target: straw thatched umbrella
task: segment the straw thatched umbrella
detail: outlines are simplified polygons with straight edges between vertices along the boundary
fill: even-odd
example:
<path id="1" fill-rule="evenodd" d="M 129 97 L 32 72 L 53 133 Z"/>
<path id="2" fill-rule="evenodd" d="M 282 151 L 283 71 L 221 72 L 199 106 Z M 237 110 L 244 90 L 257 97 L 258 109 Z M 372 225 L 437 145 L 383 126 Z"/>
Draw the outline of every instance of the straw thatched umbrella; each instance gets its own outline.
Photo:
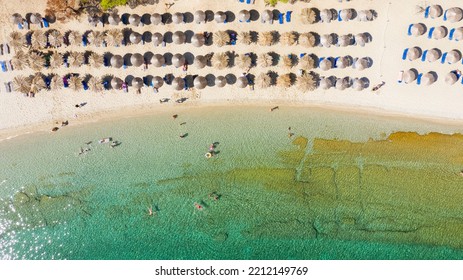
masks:
<path id="1" fill-rule="evenodd" d="M 216 68 L 220 70 L 225 68 L 228 67 L 229 61 L 229 56 L 225 53 L 216 53 L 212 56 L 211 61 L 212 65 Z"/>
<path id="2" fill-rule="evenodd" d="M 103 56 L 97 53 L 91 53 L 89 57 L 89 62 L 92 67 L 97 68 L 101 67 L 103 64 L 104 60 Z"/>
<path id="3" fill-rule="evenodd" d="M 416 37 L 423 35 L 426 31 L 426 27 L 425 25 L 421 23 L 416 23 L 418 24 L 413 24 L 410 30 L 412 35 Z"/>
<path id="4" fill-rule="evenodd" d="M 437 77 L 433 73 L 429 72 L 424 74 L 423 75 L 421 79 L 421 84 L 424 85 L 430 85 L 436 82 L 437 81 Z"/>
<path id="5" fill-rule="evenodd" d="M 322 22 L 330 23 L 334 18 L 333 13 L 328 9 L 324 9 L 320 11 L 320 18 Z"/>
<path id="6" fill-rule="evenodd" d="M 319 64 L 320 69 L 324 71 L 326 71 L 333 68 L 333 64 L 331 60 L 329 59 L 326 59 L 322 60 Z"/>
<path id="7" fill-rule="evenodd" d="M 320 79 L 319 83 L 319 87 L 322 89 L 326 90 L 334 86 L 333 81 L 332 79 L 328 78 L 325 77 L 325 78 Z"/>
<path id="8" fill-rule="evenodd" d="M 87 38 L 91 45 L 98 47 L 102 46 L 104 41 L 105 41 L 105 36 L 103 32 L 97 31 L 94 31 L 90 32 Z"/>
<path id="9" fill-rule="evenodd" d="M 352 87 L 354 90 L 361 91 L 365 89 L 366 85 L 365 81 L 362 79 L 355 78 L 353 82 Z"/>
<path id="10" fill-rule="evenodd" d="M 453 64 L 459 62 L 462 58 L 462 57 L 461 53 L 457 50 L 453 50 L 449 52 L 448 53 L 445 61 L 449 64 Z"/>
<path id="11" fill-rule="evenodd" d="M 286 73 L 288 74 L 279 75 L 277 78 L 277 84 L 279 87 L 288 88 L 291 86 L 291 78 L 290 73 Z"/>
<path id="12" fill-rule="evenodd" d="M 444 26 L 437 26 L 439 27 L 435 27 L 435 29 L 432 34 L 432 37 L 435 39 L 441 39 L 447 36 L 448 31 L 446 27 Z"/>
<path id="13" fill-rule="evenodd" d="M 64 87 L 63 78 L 60 76 L 56 74 L 55 74 L 51 77 L 50 82 L 50 88 L 53 90 L 59 90 L 63 88 Z"/>
<path id="14" fill-rule="evenodd" d="M 50 66 L 52 69 L 59 68 L 62 66 L 64 61 L 63 58 L 62 54 L 58 53 L 59 52 L 55 52 L 51 54 L 50 59 Z"/>
<path id="15" fill-rule="evenodd" d="M 111 86 L 113 89 L 120 90 L 122 87 L 123 82 L 120 78 L 116 77 L 113 77 L 111 80 Z"/>
<path id="16" fill-rule="evenodd" d="M 151 15 L 150 20 L 152 24 L 157 25 L 158 25 L 162 23 L 162 16 L 160 14 L 156 13 L 155 13 Z"/>
<path id="17" fill-rule="evenodd" d="M 457 74 L 453 71 L 447 74 L 445 78 L 445 82 L 450 85 L 451 85 L 455 84 L 458 80 L 459 78 Z"/>
<path id="18" fill-rule="evenodd" d="M 439 17 L 442 16 L 443 12 L 443 10 L 441 6 L 439 5 L 431 5 L 429 9 L 429 16 L 434 19 Z"/>
<path id="19" fill-rule="evenodd" d="M 352 45 L 354 37 L 352 34 L 348 34 L 346 35 L 342 35 L 338 37 L 338 39 L 337 46 L 346 47 Z"/>
<path id="20" fill-rule="evenodd" d="M 316 42 L 316 38 L 315 38 L 314 34 L 310 33 L 303 33 L 299 35 L 298 42 L 301 46 L 306 47 L 314 47 Z"/>
<path id="21" fill-rule="evenodd" d="M 273 12 L 267 9 L 263 11 L 261 15 L 261 19 L 265 22 L 272 22 L 273 18 Z"/>
<path id="22" fill-rule="evenodd" d="M 194 80 L 193 83 L 194 81 L 194 87 L 198 89 L 204 89 L 207 85 L 207 81 L 205 77 L 201 76 L 197 76 Z"/>
<path id="23" fill-rule="evenodd" d="M 343 21 L 348 21 L 353 19 L 353 10 L 351 9 L 344 9 L 340 11 L 340 17 L 342 20 Z"/>
<path id="24" fill-rule="evenodd" d="M 417 75 L 416 71 L 415 71 L 411 69 L 404 71 L 403 75 L 403 79 L 404 83 L 409 84 L 413 82 L 417 79 Z"/>
<path id="25" fill-rule="evenodd" d="M 75 75 L 72 75 L 68 80 L 69 88 L 75 91 L 79 91 L 83 89 L 82 79 L 79 77 Z"/>
<path id="26" fill-rule="evenodd" d="M 456 28 L 453 35 L 453 39 L 456 41 L 462 41 L 463 39 L 463 27 L 458 27 L 460 28 Z"/>
<path id="27" fill-rule="evenodd" d="M 140 90 L 143 86 L 143 82 L 142 78 L 137 77 L 132 80 L 131 86 L 138 90 L 139 88 Z"/>
<path id="28" fill-rule="evenodd" d="M 407 51 L 407 56 L 408 60 L 412 61 L 418 59 L 422 56 L 422 52 L 421 48 L 417 47 L 412 47 L 414 48 L 409 48 L 408 53 Z"/>
<path id="29" fill-rule="evenodd" d="M 346 78 L 338 78 L 335 85 L 336 89 L 340 90 L 344 90 L 350 86 L 350 78 L 348 77 L 344 77 Z"/>
<path id="30" fill-rule="evenodd" d="M 205 57 L 201 55 L 197 55 L 194 60 L 194 66 L 198 68 L 199 69 L 201 69 L 205 67 L 207 62 Z"/>
<path id="31" fill-rule="evenodd" d="M 100 79 L 97 78 L 92 76 L 88 81 L 88 85 L 91 90 L 95 92 L 102 92 L 103 90 L 103 85 Z"/>
<path id="32" fill-rule="evenodd" d="M 14 70 L 23 70 L 28 64 L 28 55 L 24 52 L 21 50 L 17 50 L 11 61 L 12 67 L 13 65 Z"/>
<path id="33" fill-rule="evenodd" d="M 123 39 L 123 35 L 121 31 L 116 29 L 112 29 L 108 31 L 107 31 L 106 35 L 105 40 L 109 46 L 119 46 L 121 43 Z"/>
<path id="34" fill-rule="evenodd" d="M 333 36 L 330 34 L 325 34 L 320 37 L 320 42 L 321 46 L 329 48 L 329 47 L 333 45 L 334 41 Z"/>
<path id="35" fill-rule="evenodd" d="M 141 34 L 140 34 L 136 32 L 132 32 L 129 37 L 130 42 L 133 44 L 137 44 L 141 42 L 142 38 Z"/>
<path id="36" fill-rule="evenodd" d="M 426 60 L 429 62 L 433 62 L 439 60 L 441 58 L 441 54 L 442 54 L 440 50 L 435 48 L 434 48 L 430 50 L 429 49 L 426 55 Z"/>
<path id="37" fill-rule="evenodd" d="M 283 58 L 282 59 L 281 62 L 285 68 L 289 68 L 288 69 L 293 67 L 294 66 L 293 64 L 293 60 L 291 55 L 285 55 L 281 57 Z"/>
<path id="38" fill-rule="evenodd" d="M 140 53 L 136 53 L 131 55 L 130 61 L 133 66 L 137 67 L 141 66 L 144 62 L 144 58 L 143 55 L 139 54 Z"/>
<path id="39" fill-rule="evenodd" d="M 69 54 L 68 61 L 71 67 L 80 67 L 84 62 L 84 57 L 83 53 L 77 52 L 72 52 Z"/>
<path id="40" fill-rule="evenodd" d="M 351 57 L 347 56 L 343 56 L 345 57 L 339 57 L 336 61 L 336 67 L 340 69 L 344 69 L 352 64 Z"/>
<path id="41" fill-rule="evenodd" d="M 45 61 L 44 57 L 40 54 L 33 52 L 29 54 L 28 63 L 29 61 L 29 66 L 32 70 L 37 71 L 42 71 L 45 65 Z"/>
<path id="42" fill-rule="evenodd" d="M 20 75 L 13 78 L 13 90 L 24 94 L 28 94 L 29 92 L 31 81 L 32 80 L 28 77 L 26 77 L 24 76 Z"/>
<path id="43" fill-rule="evenodd" d="M 163 35 L 161 33 L 157 32 L 152 34 L 152 38 L 151 38 L 154 45 L 154 46 L 158 46 L 158 45 L 162 44 L 163 40 Z"/>
<path id="44" fill-rule="evenodd" d="M 129 20 L 128 20 L 131 25 L 135 26 L 139 26 L 141 20 L 140 16 L 136 14 L 133 14 L 129 16 Z"/>
<path id="45" fill-rule="evenodd" d="M 299 68 L 305 70 L 310 70 L 314 68 L 315 66 L 315 61 L 313 57 L 314 56 L 308 55 L 304 55 L 299 61 Z"/>
<path id="46" fill-rule="evenodd" d="M 172 22 L 176 24 L 178 24 L 184 22 L 184 15 L 182 13 L 178 12 L 177 12 L 172 15 Z"/>
<path id="47" fill-rule="evenodd" d="M 259 33 L 258 38 L 258 44 L 262 46 L 271 46 L 274 42 L 274 36 L 272 31 L 266 31 L 268 32 L 263 32 Z"/>
<path id="48" fill-rule="evenodd" d="M 454 8 L 451 8 L 446 11 L 446 17 L 449 22 L 453 23 L 461 21 L 463 17 L 463 11 L 462 9 L 457 7 L 452 7 Z"/>
<path id="49" fill-rule="evenodd" d="M 9 34 L 9 44 L 14 50 L 18 50 L 19 49 L 23 46 L 25 42 L 24 38 L 20 32 L 14 31 Z"/>
<path id="50" fill-rule="evenodd" d="M 192 35 L 191 41 L 192 45 L 196 47 L 200 47 L 204 45 L 205 43 L 205 38 L 203 34 L 199 33 Z"/>
<path id="51" fill-rule="evenodd" d="M 358 70 L 363 70 L 369 67 L 370 64 L 368 59 L 366 58 L 360 58 L 356 60 L 353 67 Z"/>
<path id="52" fill-rule="evenodd" d="M 177 44 L 181 44 L 185 43 L 186 36 L 185 35 L 182 31 L 177 31 L 173 33 L 172 38 L 173 43 Z"/>
<path id="53" fill-rule="evenodd" d="M 42 48 L 46 48 L 47 44 L 47 37 L 44 32 L 40 30 L 37 30 L 32 33 L 31 43 L 32 41 L 32 48 L 38 49 Z"/>
<path id="54" fill-rule="evenodd" d="M 32 76 L 29 93 L 35 94 L 41 90 L 46 88 L 46 86 L 45 82 L 41 73 L 37 73 Z"/>
<path id="55" fill-rule="evenodd" d="M 184 65 L 186 61 L 184 56 L 181 54 L 178 53 L 176 54 L 172 57 L 172 64 L 173 66 L 178 68 L 179 67 L 183 66 Z"/>
<path id="56" fill-rule="evenodd" d="M 227 81 L 225 77 L 223 76 L 217 76 L 215 79 L 215 84 L 216 86 L 221 88 L 225 86 L 227 83 Z"/>
<path id="57" fill-rule="evenodd" d="M 60 47 L 63 43 L 63 35 L 57 30 L 52 30 L 52 31 L 48 33 L 48 40 L 49 44 L 53 47 Z"/>
<path id="58" fill-rule="evenodd" d="M 370 10 L 359 10 L 357 14 L 357 19 L 360 21 L 365 21 L 363 22 L 372 21 L 374 18 L 374 16 L 372 11 Z"/>
<path id="59" fill-rule="evenodd" d="M 245 45 L 250 45 L 252 41 L 252 38 L 250 32 L 249 32 L 243 31 L 245 32 L 240 32 L 238 36 L 239 40 L 237 41 Z"/>
<path id="60" fill-rule="evenodd" d="M 181 90 L 185 88 L 185 82 L 182 78 L 178 77 L 175 77 L 172 82 L 172 86 L 174 89 L 175 90 Z"/>
<path id="61" fill-rule="evenodd" d="M 238 18 L 240 22 L 246 22 L 250 20 L 250 12 L 246 10 L 241 10 L 238 14 Z"/>
<path id="62" fill-rule="evenodd" d="M 260 88 L 266 88 L 270 87 L 271 83 L 271 77 L 266 73 L 260 73 L 256 80 L 256 85 Z"/>
<path id="63" fill-rule="evenodd" d="M 22 23 L 23 19 L 21 15 L 17 13 L 14 13 L 11 17 L 11 22 L 15 25 Z"/>
<path id="64" fill-rule="evenodd" d="M 164 56 L 163 56 L 159 54 L 156 54 L 152 57 L 151 62 L 155 67 L 160 67 L 164 65 L 165 65 L 165 60 Z"/>
<path id="65" fill-rule="evenodd" d="M 30 22 L 33 24 L 41 24 L 42 18 L 42 16 L 38 13 L 33 13 L 30 17 Z"/>
<path id="66" fill-rule="evenodd" d="M 251 68 L 252 60 L 250 56 L 245 54 L 242 54 L 238 56 L 235 63 L 241 69 L 246 70 L 250 68 Z"/>
<path id="67" fill-rule="evenodd" d="M 122 67 L 124 63 L 124 58 L 123 60 L 122 56 L 118 55 L 113 55 L 110 60 L 111 67 L 117 68 L 121 68 Z"/>
<path id="68" fill-rule="evenodd" d="M 240 88 L 245 88 L 248 84 L 248 79 L 246 77 L 242 76 L 237 78 L 236 85 Z"/>
<path id="69" fill-rule="evenodd" d="M 272 66 L 273 62 L 273 59 L 271 55 L 267 53 L 262 53 L 264 54 L 260 54 L 257 60 L 259 63 L 261 67 L 268 67 Z"/>
<path id="70" fill-rule="evenodd" d="M 315 23 L 317 18 L 315 10 L 311 8 L 303 8 L 301 12 L 301 20 L 303 24 L 311 24 Z"/>
<path id="71" fill-rule="evenodd" d="M 75 31 L 71 31 L 68 35 L 68 40 L 71 45 L 78 46 L 81 44 L 82 38 L 81 34 L 77 31 L 73 30 Z"/>
<path id="72" fill-rule="evenodd" d="M 295 44 L 296 42 L 296 36 L 295 32 L 291 32 L 286 32 L 282 33 L 280 38 L 280 42 L 284 45 L 290 46 Z"/>
<path id="73" fill-rule="evenodd" d="M 195 22 L 199 24 L 200 23 L 206 23 L 206 15 L 204 11 L 199 10 L 195 12 L 194 17 Z"/>
<path id="74" fill-rule="evenodd" d="M 316 78 L 313 73 L 304 73 L 304 74 L 298 77 L 296 82 L 297 84 L 298 89 L 304 92 L 311 91 L 315 90 L 317 85 Z"/>
<path id="75" fill-rule="evenodd" d="M 120 16 L 116 13 L 118 12 L 114 12 L 110 14 L 109 13 L 108 20 L 109 24 L 112 25 L 118 25 L 120 22 Z"/>
<path id="76" fill-rule="evenodd" d="M 214 14 L 214 18 L 217 23 L 221 23 L 225 22 L 226 18 L 226 14 L 220 11 L 219 11 Z"/>
<path id="77" fill-rule="evenodd" d="M 224 31 L 218 31 L 214 33 L 213 38 L 214 41 L 217 46 L 221 47 L 229 43 L 230 41 L 230 37 L 228 33 Z"/>
<path id="78" fill-rule="evenodd" d="M 159 88 L 163 86 L 164 82 L 164 80 L 159 76 L 155 76 L 154 78 L 153 76 L 152 82 L 152 86 L 155 88 Z"/>

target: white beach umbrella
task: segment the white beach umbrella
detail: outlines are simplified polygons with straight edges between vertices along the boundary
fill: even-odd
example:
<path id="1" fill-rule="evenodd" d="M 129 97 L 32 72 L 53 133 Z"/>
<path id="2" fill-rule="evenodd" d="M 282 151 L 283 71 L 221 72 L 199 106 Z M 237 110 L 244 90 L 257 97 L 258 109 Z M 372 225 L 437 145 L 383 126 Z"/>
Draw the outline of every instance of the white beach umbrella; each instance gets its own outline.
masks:
<path id="1" fill-rule="evenodd" d="M 199 24 L 200 23 L 206 23 L 206 15 L 204 11 L 199 10 L 195 12 L 194 17 L 195 22 Z"/>
<path id="2" fill-rule="evenodd" d="M 223 76 L 217 76 L 215 79 L 215 84 L 216 86 L 222 88 L 220 87 L 224 87 L 227 83 L 226 78 Z"/>
<path id="3" fill-rule="evenodd" d="M 185 35 L 182 31 L 177 31 L 173 33 L 172 38 L 173 43 L 177 44 L 181 44 L 185 43 L 186 36 Z"/>
<path id="4" fill-rule="evenodd" d="M 460 28 L 456 28 L 453 35 L 453 39 L 456 41 L 462 41 L 463 39 L 463 27 L 458 27 Z"/>
<path id="5" fill-rule="evenodd" d="M 143 55 L 139 54 L 140 53 L 135 53 L 134 55 L 133 53 L 130 59 L 131 64 L 136 67 L 140 66 L 144 63 L 144 59 Z"/>
<path id="6" fill-rule="evenodd" d="M 246 77 L 242 76 L 237 79 L 236 84 L 239 88 L 244 88 L 248 85 L 248 81 Z"/>
<path id="7" fill-rule="evenodd" d="M 452 71 L 447 74 L 445 78 L 445 82 L 450 85 L 451 85 L 455 84 L 458 80 L 459 78 L 456 73 Z"/>
<path id="8" fill-rule="evenodd" d="M 204 45 L 205 43 L 205 38 L 203 34 L 199 33 L 198 34 L 194 34 L 191 39 L 191 44 L 196 47 L 200 47 Z"/>
<path id="9" fill-rule="evenodd" d="M 241 10 L 238 15 L 238 19 L 242 22 L 246 22 L 246 21 L 250 20 L 250 12 L 246 10 Z"/>
<path id="10" fill-rule="evenodd" d="M 410 31 L 411 31 L 411 34 L 416 37 L 423 35 L 426 31 L 426 27 L 425 25 L 421 23 L 416 23 L 418 24 L 413 24 Z"/>
<path id="11" fill-rule="evenodd" d="M 354 79 L 352 87 L 355 90 L 360 91 L 364 89 L 365 89 L 366 85 L 365 81 L 361 79 L 355 78 L 357 79 Z"/>
<path id="12" fill-rule="evenodd" d="M 263 11 L 261 15 L 261 19 L 265 22 L 271 22 L 273 18 L 273 13 L 269 10 L 267 9 Z"/>
<path id="13" fill-rule="evenodd" d="M 325 59 L 323 60 L 319 63 L 319 65 L 320 69 L 324 71 L 326 71 L 332 68 L 333 68 L 333 64 L 331 60 L 329 59 Z"/>
<path id="14" fill-rule="evenodd" d="M 152 82 L 152 86 L 155 88 L 159 88 L 163 86 L 164 82 L 164 80 L 159 76 L 155 76 L 154 78 L 153 76 Z"/>
<path id="15" fill-rule="evenodd" d="M 437 80 L 436 76 L 433 73 L 429 72 L 424 74 L 423 75 L 421 79 L 421 84 L 426 85 L 430 85 L 436 82 Z"/>
<path id="16" fill-rule="evenodd" d="M 117 89 L 117 90 L 121 89 L 123 81 L 119 78 L 117 77 L 113 77 L 111 80 L 111 86 L 113 89 Z"/>
<path id="17" fill-rule="evenodd" d="M 350 57 L 346 56 L 342 57 L 341 57 L 336 60 L 336 67 L 341 69 L 345 69 L 347 67 L 351 66 L 352 62 Z"/>
<path id="18" fill-rule="evenodd" d="M 422 52 L 421 48 L 417 47 L 413 47 L 408 50 L 407 55 L 408 60 L 412 61 L 417 59 L 421 57 L 422 53 Z"/>
<path id="19" fill-rule="evenodd" d="M 354 68 L 361 71 L 369 67 L 369 60 L 366 58 L 360 58 L 356 60 L 353 67 Z"/>
<path id="20" fill-rule="evenodd" d="M 176 24 L 183 23 L 184 21 L 184 17 L 183 13 L 177 12 L 172 15 L 172 22 Z"/>
<path id="21" fill-rule="evenodd" d="M 357 19 L 360 21 L 365 21 L 363 22 L 372 21 L 374 18 L 374 16 L 372 11 L 370 10 L 359 10 L 357 14 Z"/>
<path id="22" fill-rule="evenodd" d="M 439 60 L 441 57 L 441 51 L 438 49 L 434 48 L 430 50 L 429 49 L 426 55 L 426 60 L 429 62 L 433 62 Z"/>
<path id="23" fill-rule="evenodd" d="M 30 22 L 33 24 L 40 24 L 42 19 L 42 16 L 38 13 L 34 13 L 32 14 L 31 14 L 30 18 Z"/>
<path id="24" fill-rule="evenodd" d="M 365 33 L 359 33 L 354 36 L 354 39 L 357 45 L 362 47 L 366 45 L 365 44 L 369 42 L 368 39 L 368 38 Z"/>
<path id="25" fill-rule="evenodd" d="M 433 32 L 432 37 L 435 39 L 441 39 L 447 36 L 447 28 L 444 26 L 439 26 L 434 28 L 436 29 Z"/>
<path id="26" fill-rule="evenodd" d="M 348 21 L 352 19 L 353 17 L 353 13 L 352 9 L 345 9 L 341 10 L 340 14 L 340 18 L 344 21 Z"/>
<path id="27" fill-rule="evenodd" d="M 330 23 L 333 18 L 333 16 L 332 12 L 328 9 L 324 9 L 320 11 L 320 18 L 322 22 Z"/>
<path id="28" fill-rule="evenodd" d="M 133 44 L 137 44 L 141 42 L 142 38 L 141 34 L 140 34 L 136 32 L 132 32 L 129 37 L 130 42 Z"/>
<path id="29" fill-rule="evenodd" d="M 151 38 L 153 43 L 156 46 L 160 46 L 158 45 L 162 44 L 163 40 L 163 35 L 161 33 L 157 32 L 155 33 L 153 33 Z"/>
<path id="30" fill-rule="evenodd" d="M 152 57 L 151 62 L 155 67 L 160 67 L 164 65 L 165 65 L 165 60 L 164 56 L 163 56 L 159 54 L 156 54 Z"/>
<path id="31" fill-rule="evenodd" d="M 108 17 L 108 23 L 111 25 L 118 25 L 120 22 L 120 16 L 116 13 L 111 13 Z"/>
<path id="32" fill-rule="evenodd" d="M 334 44 L 332 43 L 334 42 L 333 37 L 329 34 L 325 34 L 320 37 L 320 44 L 325 47 L 329 48 L 329 47 Z"/>
<path id="33" fill-rule="evenodd" d="M 204 89 L 207 85 L 207 81 L 205 77 L 201 76 L 198 76 L 194 79 L 193 84 L 194 82 L 194 87 L 198 89 Z"/>
<path id="34" fill-rule="evenodd" d="M 445 15 L 447 20 L 452 23 L 458 22 L 462 20 L 463 16 L 463 11 L 462 9 L 457 7 L 454 7 L 447 10 Z"/>
<path id="35" fill-rule="evenodd" d="M 443 10 L 441 6 L 439 5 L 431 5 L 429 9 L 429 16 L 434 19 L 439 17 L 442 16 L 443 12 Z"/>
<path id="36" fill-rule="evenodd" d="M 137 77 L 133 79 L 131 84 L 132 86 L 133 87 L 137 89 L 139 89 L 143 87 L 143 82 L 142 78 Z"/>
<path id="37" fill-rule="evenodd" d="M 175 90 L 181 90 L 185 88 L 185 83 L 183 79 L 179 77 L 175 77 L 172 82 L 172 86 L 174 89 Z"/>
<path id="38" fill-rule="evenodd" d="M 447 56 L 445 61 L 449 64 L 453 64 L 459 62 L 462 58 L 462 57 L 461 53 L 457 50 L 453 50 L 449 52 L 448 51 Z"/>
<path id="39" fill-rule="evenodd" d="M 172 57 L 172 64 L 173 66 L 178 68 L 179 67 L 183 66 L 185 63 L 185 57 L 181 54 L 178 53 L 176 54 Z"/>
<path id="40" fill-rule="evenodd" d="M 12 24 L 16 25 L 22 22 L 23 20 L 22 16 L 20 14 L 16 13 L 15 13 L 11 16 L 11 20 Z"/>
<path id="41" fill-rule="evenodd" d="M 410 69 L 406 71 L 404 71 L 403 77 L 403 81 L 407 84 L 409 84 L 413 82 L 417 79 L 417 72 Z"/>
<path id="42" fill-rule="evenodd" d="M 333 81 L 329 78 L 325 78 L 327 77 L 320 79 L 319 87 L 322 89 L 326 90 L 334 86 L 333 83 Z"/>
<path id="43" fill-rule="evenodd" d="M 206 57 L 201 55 L 197 55 L 194 59 L 194 66 L 199 69 L 201 69 L 205 67 L 207 62 Z"/>
<path id="44" fill-rule="evenodd" d="M 134 26 L 138 26 L 139 25 L 141 20 L 140 16 L 136 14 L 133 14 L 129 16 L 129 23 Z"/>
<path id="45" fill-rule="evenodd" d="M 214 14 L 214 18 L 217 23 L 221 23 L 225 22 L 226 18 L 226 17 L 225 13 L 224 13 L 220 11 L 219 11 Z"/>
<path id="46" fill-rule="evenodd" d="M 157 13 L 153 13 L 150 17 L 150 20 L 153 25 L 158 25 L 162 23 L 162 17 L 161 15 Z"/>
<path id="47" fill-rule="evenodd" d="M 113 55 L 110 60 L 110 63 L 112 67 L 117 68 L 121 68 L 123 65 L 124 60 L 123 60 L 122 56 L 118 55 Z"/>
<path id="48" fill-rule="evenodd" d="M 340 90 L 344 90 L 350 86 L 350 78 L 348 77 L 344 77 L 346 78 L 338 78 L 335 85 L 336 89 Z"/>
<path id="49" fill-rule="evenodd" d="M 354 37 L 352 34 L 348 34 L 346 35 L 342 35 L 338 37 L 338 40 L 337 45 L 343 47 L 349 46 L 352 45 L 352 44 Z"/>

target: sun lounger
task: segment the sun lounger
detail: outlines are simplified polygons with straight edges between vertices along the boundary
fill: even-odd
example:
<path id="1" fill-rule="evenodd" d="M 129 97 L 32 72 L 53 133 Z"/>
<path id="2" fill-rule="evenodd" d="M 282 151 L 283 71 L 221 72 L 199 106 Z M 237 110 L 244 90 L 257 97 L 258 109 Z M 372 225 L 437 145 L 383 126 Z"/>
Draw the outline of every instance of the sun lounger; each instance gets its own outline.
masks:
<path id="1" fill-rule="evenodd" d="M 441 59 L 441 63 L 444 64 L 446 60 L 447 55 L 448 53 L 447 52 L 443 54 Z"/>
<path id="2" fill-rule="evenodd" d="M 449 40 L 453 40 L 453 36 L 455 31 L 455 28 L 452 28 L 449 33 Z"/>
<path id="3" fill-rule="evenodd" d="M 4 44 L 3 47 L 3 52 L 5 55 L 10 53 L 10 49 L 8 44 Z"/>
<path id="4" fill-rule="evenodd" d="M 64 88 L 68 88 L 69 87 L 68 80 L 66 77 L 63 77 L 63 82 Z"/>
<path id="5" fill-rule="evenodd" d="M 424 17 L 427 18 L 429 17 L 430 6 L 428 6 L 425 10 Z"/>
<path id="6" fill-rule="evenodd" d="M 406 48 L 403 53 L 402 60 L 406 60 L 409 48 Z"/>
<path id="7" fill-rule="evenodd" d="M 5 62 L 7 67 L 8 71 L 12 71 L 13 69 L 13 67 L 11 63 L 11 60 Z"/>
<path id="8" fill-rule="evenodd" d="M 420 85 L 421 83 L 421 79 L 423 75 L 422 73 L 418 75 L 417 80 L 417 84 Z"/>
<path id="9" fill-rule="evenodd" d="M 50 27 L 49 26 L 49 22 L 44 18 L 42 18 L 43 26 L 46 28 Z"/>
<path id="10" fill-rule="evenodd" d="M 282 24 L 284 23 L 283 13 L 280 13 L 279 16 L 279 23 Z"/>
<path id="11" fill-rule="evenodd" d="M 3 55 L 3 44 L 0 44 L 0 55 Z"/>
<path id="12" fill-rule="evenodd" d="M 109 67 L 110 66 L 110 62 L 108 58 L 106 57 L 103 58 L 104 62 L 104 66 Z"/>
<path id="13" fill-rule="evenodd" d="M 301 58 L 305 56 L 307 54 L 305 53 L 301 53 L 299 57 Z"/>
<path id="14" fill-rule="evenodd" d="M 7 72 L 7 67 L 5 61 L 0 61 L 0 64 L 3 72 Z"/>
<path id="15" fill-rule="evenodd" d="M 399 74 L 398 79 L 398 83 L 402 83 L 403 79 L 404 71 L 400 71 Z"/>
<path id="16" fill-rule="evenodd" d="M 239 0 L 239 2 L 244 3 L 244 0 Z"/>
<path id="17" fill-rule="evenodd" d="M 432 37 L 432 35 L 435 29 L 435 27 L 431 27 L 433 28 L 430 28 L 428 35 L 428 39 L 431 39 Z"/>
<path id="18" fill-rule="evenodd" d="M 447 9 L 444 14 L 443 19 L 445 21 L 447 21 Z"/>
<path id="19" fill-rule="evenodd" d="M 89 89 L 89 87 L 87 83 L 88 82 L 82 81 L 83 88 L 85 91 Z"/>
<path id="20" fill-rule="evenodd" d="M 20 23 L 18 23 L 18 29 L 23 29 L 24 28 L 22 24 Z"/>
<path id="21" fill-rule="evenodd" d="M 408 35 L 411 36 L 412 35 L 411 31 L 413 24 L 410 24 L 408 30 Z"/>
<path id="22" fill-rule="evenodd" d="M 426 57 L 428 50 L 425 50 L 422 55 L 421 61 L 424 62 L 426 59 Z"/>
<path id="23" fill-rule="evenodd" d="M 338 13 L 338 21 L 342 21 L 341 14 L 341 10 L 339 10 Z"/>
<path id="24" fill-rule="evenodd" d="M 82 36 L 82 44 L 83 46 L 87 46 L 87 38 L 84 36 Z"/>
<path id="25" fill-rule="evenodd" d="M 288 11 L 287 13 L 286 11 L 286 20 L 287 22 L 291 22 L 291 17 L 292 11 Z"/>

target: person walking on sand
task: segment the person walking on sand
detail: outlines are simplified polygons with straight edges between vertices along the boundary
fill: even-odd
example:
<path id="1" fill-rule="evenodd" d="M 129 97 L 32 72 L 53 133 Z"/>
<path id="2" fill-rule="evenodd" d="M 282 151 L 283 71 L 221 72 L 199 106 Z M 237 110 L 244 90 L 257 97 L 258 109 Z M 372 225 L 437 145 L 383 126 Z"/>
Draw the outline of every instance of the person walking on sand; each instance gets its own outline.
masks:
<path id="1" fill-rule="evenodd" d="M 276 106 L 272 108 L 271 107 L 270 112 L 272 112 L 277 109 L 279 109 L 279 106 Z"/>

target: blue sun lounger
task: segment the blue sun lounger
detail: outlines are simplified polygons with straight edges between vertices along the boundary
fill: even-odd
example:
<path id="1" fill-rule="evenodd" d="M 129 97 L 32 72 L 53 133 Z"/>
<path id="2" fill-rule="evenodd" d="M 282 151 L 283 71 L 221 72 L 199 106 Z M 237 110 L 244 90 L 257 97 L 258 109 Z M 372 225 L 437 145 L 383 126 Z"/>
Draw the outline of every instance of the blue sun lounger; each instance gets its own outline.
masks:
<path id="1" fill-rule="evenodd" d="M 422 55 L 421 61 L 424 62 L 426 59 L 426 57 L 428 50 L 425 50 Z"/>
<path id="2" fill-rule="evenodd" d="M 279 23 L 282 24 L 284 23 L 283 13 L 280 13 L 279 16 Z"/>
<path id="3" fill-rule="evenodd" d="M 49 27 L 49 22 L 44 18 L 42 18 L 43 24 L 44 27 L 47 28 Z"/>
<path id="4" fill-rule="evenodd" d="M 407 57 L 408 52 L 409 48 L 406 48 L 403 53 L 402 60 L 405 60 Z"/>
<path id="5" fill-rule="evenodd" d="M 244 3 L 244 0 L 239 0 L 239 2 Z"/>
<path id="6" fill-rule="evenodd" d="M 429 17 L 430 6 L 428 6 L 425 10 L 424 17 L 427 18 Z"/>
<path id="7" fill-rule="evenodd" d="M 0 61 L 1 67 L 3 72 L 7 72 L 7 67 L 5 61 Z"/>
<path id="8" fill-rule="evenodd" d="M 422 73 L 418 75 L 417 80 L 417 84 L 420 85 L 421 83 L 421 79 L 423 75 Z"/>
<path id="9" fill-rule="evenodd" d="M 449 33 L 449 40 L 453 40 L 453 36 L 455 31 L 455 28 L 452 28 Z"/>
<path id="10" fill-rule="evenodd" d="M 413 24 L 410 24 L 408 30 L 408 35 L 411 36 L 412 35 L 411 31 Z"/>
<path id="11" fill-rule="evenodd" d="M 433 28 L 430 28 L 428 35 L 428 39 L 431 39 L 432 37 L 432 35 L 435 29 L 435 27 L 431 27 Z"/>
<path id="12" fill-rule="evenodd" d="M 441 59 L 441 63 L 444 64 L 446 60 L 447 55 L 448 53 L 447 52 L 443 54 Z"/>
<path id="13" fill-rule="evenodd" d="M 110 62 L 108 58 L 106 57 L 103 58 L 104 62 L 104 66 L 107 67 L 111 66 L 110 65 Z"/>
<path id="14" fill-rule="evenodd" d="M 18 23 L 18 29 L 23 29 L 24 28 L 22 24 L 20 23 Z"/>
<path id="15" fill-rule="evenodd" d="M 338 13 L 338 21 L 342 21 L 341 14 L 341 10 L 339 10 Z"/>
<path id="16" fill-rule="evenodd" d="M 292 11 L 288 11 L 287 13 L 286 11 L 286 22 L 291 22 L 291 17 Z"/>
<path id="17" fill-rule="evenodd" d="M 447 21 L 447 9 L 444 14 L 443 19 L 445 21 Z"/>
<path id="18" fill-rule="evenodd" d="M 305 56 L 307 54 L 305 53 L 301 53 L 299 57 L 301 58 Z"/>
<path id="19" fill-rule="evenodd" d="M 88 82 L 82 81 L 83 88 L 85 91 L 89 89 L 89 87 L 87 83 Z"/>

